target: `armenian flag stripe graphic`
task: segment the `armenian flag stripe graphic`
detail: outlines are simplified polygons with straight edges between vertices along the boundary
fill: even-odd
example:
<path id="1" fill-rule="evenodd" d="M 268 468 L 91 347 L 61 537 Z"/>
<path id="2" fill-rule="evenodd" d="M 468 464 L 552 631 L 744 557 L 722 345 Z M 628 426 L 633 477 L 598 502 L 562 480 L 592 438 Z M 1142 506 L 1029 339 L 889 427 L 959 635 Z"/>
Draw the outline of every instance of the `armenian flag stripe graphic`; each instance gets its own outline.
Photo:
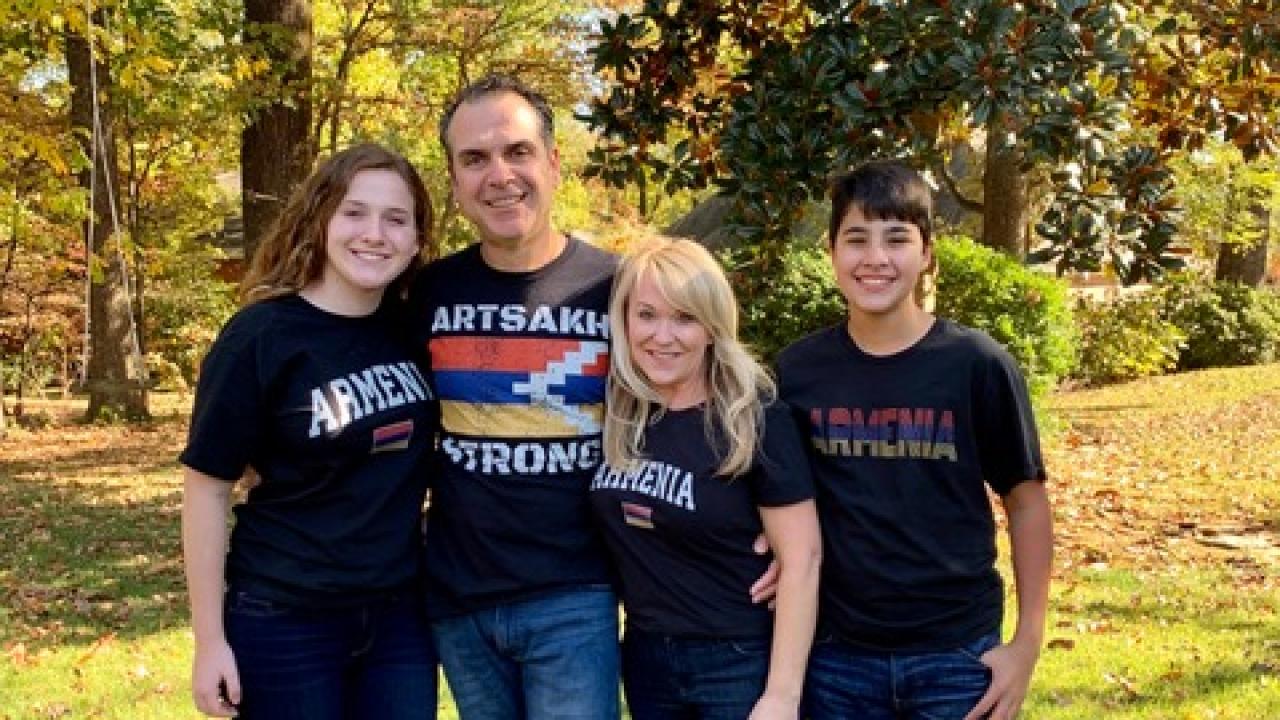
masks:
<path id="1" fill-rule="evenodd" d="M 411 418 L 402 421 L 376 428 L 373 432 L 372 452 L 378 452 L 407 449 L 413 432 L 414 422 Z"/>
<path id="2" fill-rule="evenodd" d="M 437 394 L 442 401 L 465 399 L 488 404 L 510 404 L 525 405 L 538 402 L 540 398 L 534 397 L 529 373 L 505 373 L 483 372 L 483 382 L 476 382 L 481 373 L 456 371 L 436 371 L 434 375 Z M 558 396 L 560 404 L 578 405 L 598 402 L 604 393 L 605 377 L 568 376 L 559 382 L 548 382 L 545 393 Z"/>
<path id="3" fill-rule="evenodd" d="M 449 336 L 430 340 L 432 369 L 436 372 L 454 370 L 496 372 L 523 372 L 544 371 L 553 363 L 563 362 L 572 353 L 591 352 L 594 360 L 577 370 L 580 375 L 604 377 L 608 369 L 607 341 L 554 338 Z"/>
<path id="4" fill-rule="evenodd" d="M 493 436 L 498 428 L 503 437 L 522 438 L 554 438 L 575 437 L 591 432 L 590 427 L 602 428 L 603 416 L 603 405 L 599 404 L 578 406 L 567 408 L 550 409 L 542 407 L 506 405 L 492 405 L 443 401 L 441 405 L 441 419 L 443 426 L 452 433 L 471 436 Z"/>

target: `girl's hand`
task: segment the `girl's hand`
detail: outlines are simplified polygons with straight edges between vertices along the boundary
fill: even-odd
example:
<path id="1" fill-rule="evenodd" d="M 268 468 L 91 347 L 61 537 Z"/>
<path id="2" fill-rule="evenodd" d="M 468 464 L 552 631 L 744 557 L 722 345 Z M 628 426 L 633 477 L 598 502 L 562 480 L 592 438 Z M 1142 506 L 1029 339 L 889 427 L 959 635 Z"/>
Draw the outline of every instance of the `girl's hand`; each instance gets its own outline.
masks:
<path id="1" fill-rule="evenodd" d="M 241 697 L 241 691 L 235 659 L 232 651 L 226 641 L 211 645 L 197 648 L 193 665 L 192 680 L 192 692 L 197 709 L 206 715 L 216 717 L 235 717 Z"/>

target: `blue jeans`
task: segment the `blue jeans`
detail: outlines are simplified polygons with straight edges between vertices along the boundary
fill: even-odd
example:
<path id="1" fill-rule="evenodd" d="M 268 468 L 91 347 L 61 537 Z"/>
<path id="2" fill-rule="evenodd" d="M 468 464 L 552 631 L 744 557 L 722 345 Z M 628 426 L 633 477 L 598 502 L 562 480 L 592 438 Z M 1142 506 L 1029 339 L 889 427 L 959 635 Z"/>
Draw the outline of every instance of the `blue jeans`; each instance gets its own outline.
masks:
<path id="1" fill-rule="evenodd" d="M 286 606 L 233 587 L 227 593 L 224 613 L 225 633 L 235 656 L 242 687 L 240 720 L 433 720 L 436 716 L 436 657 L 419 599 L 412 593 L 393 595 L 352 608 L 323 609 Z"/>
<path id="2" fill-rule="evenodd" d="M 619 694 L 618 610 L 614 593 L 606 585 L 539 595 L 535 598 L 434 621 L 432 626 L 444 671 L 462 720 L 616 720 L 620 717 Z"/>
<path id="3" fill-rule="evenodd" d="M 628 704 L 633 720 L 745 720 L 764 690 L 769 667 L 770 639 L 766 637 L 739 640 L 680 638 L 643 632 L 628 628 L 622 647 L 623 679 Z"/>
<path id="4" fill-rule="evenodd" d="M 990 671 L 979 659 L 982 654 L 1000 643 L 999 633 L 992 633 L 951 651 L 922 653 L 893 653 L 864 650 L 830 639 L 816 641 L 810 656 L 805 691 L 806 717 L 812 720 L 961 720 L 977 703 L 990 684 Z"/>

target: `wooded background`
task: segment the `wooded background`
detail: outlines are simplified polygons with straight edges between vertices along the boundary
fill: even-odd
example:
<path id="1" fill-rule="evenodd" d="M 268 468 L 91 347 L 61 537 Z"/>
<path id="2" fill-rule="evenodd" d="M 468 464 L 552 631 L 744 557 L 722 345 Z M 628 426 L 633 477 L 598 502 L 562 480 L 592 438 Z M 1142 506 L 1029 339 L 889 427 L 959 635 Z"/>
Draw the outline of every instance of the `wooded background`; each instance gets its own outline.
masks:
<path id="1" fill-rule="evenodd" d="M 1183 267 L 1256 288 L 1265 282 L 1280 176 L 1280 3 L 1275 0 L 1034 0 L 1014 4 L 995 0 L 638 2 L 394 0 L 11 0 L 0 9 L 0 348 L 0 382 L 17 404 L 0 410 L 21 416 L 23 396 L 55 389 L 86 392 L 89 418 L 146 417 L 148 388 L 190 384 L 204 349 L 234 306 L 230 285 L 290 190 L 321 156 L 358 140 L 377 140 L 404 152 L 420 167 L 440 210 L 435 231 L 446 247 L 460 247 L 470 236 L 452 206 L 436 126 L 442 106 L 457 89 L 491 70 L 519 74 L 553 98 L 567 177 L 556 208 L 558 225 L 604 237 L 674 224 L 723 243 L 747 309 L 766 302 L 787 254 L 813 233 L 815 212 L 830 173 L 873 156 L 902 156 L 930 172 L 949 226 L 1013 257 L 1057 272 L 1092 271 L 1121 284 L 1148 283 Z"/>

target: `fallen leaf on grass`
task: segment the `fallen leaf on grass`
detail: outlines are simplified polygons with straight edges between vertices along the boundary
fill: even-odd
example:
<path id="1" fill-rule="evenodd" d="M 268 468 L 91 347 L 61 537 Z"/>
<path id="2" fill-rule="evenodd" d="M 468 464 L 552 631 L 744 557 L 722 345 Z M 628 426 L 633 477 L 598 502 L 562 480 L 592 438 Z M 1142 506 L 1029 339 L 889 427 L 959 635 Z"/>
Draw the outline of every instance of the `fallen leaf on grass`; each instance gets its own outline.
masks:
<path id="1" fill-rule="evenodd" d="M 1075 641 L 1068 638 L 1052 638 L 1047 644 L 1047 649 L 1056 649 L 1071 650 L 1075 648 Z"/>
<path id="2" fill-rule="evenodd" d="M 1142 695 L 1134 682 L 1123 676 L 1110 673 L 1104 673 L 1103 678 L 1109 683 L 1117 685 L 1125 692 L 1129 699 L 1136 699 Z"/>
<path id="3" fill-rule="evenodd" d="M 1075 626 L 1078 632 L 1082 633 L 1097 634 L 1109 632 L 1114 629 L 1112 623 L 1108 620 L 1083 620 L 1075 622 Z"/>
<path id="4" fill-rule="evenodd" d="M 99 637 L 89 649 L 78 658 L 75 664 L 77 667 L 81 667 L 97 653 L 101 648 L 114 642 L 116 635 L 113 631 Z"/>
<path id="5" fill-rule="evenodd" d="M 14 665 L 20 667 L 28 665 L 31 661 L 24 643 L 20 642 L 12 645 L 6 649 L 6 654 Z"/>

